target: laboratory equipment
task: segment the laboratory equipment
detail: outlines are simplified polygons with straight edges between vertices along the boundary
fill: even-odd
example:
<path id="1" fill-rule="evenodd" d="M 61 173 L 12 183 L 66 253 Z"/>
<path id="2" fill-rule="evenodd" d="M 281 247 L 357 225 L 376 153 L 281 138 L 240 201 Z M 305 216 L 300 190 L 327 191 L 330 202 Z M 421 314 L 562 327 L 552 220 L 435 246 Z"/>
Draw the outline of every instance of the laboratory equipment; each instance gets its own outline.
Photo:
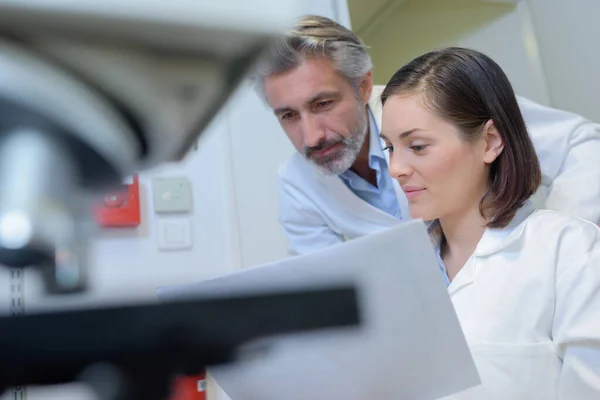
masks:
<path id="1" fill-rule="evenodd" d="M 249 72 L 260 55 L 280 33 L 295 12 L 296 1 L 102 0 L 0 0 L 0 231 L 0 265 L 10 268 L 36 268 L 43 278 L 48 295 L 83 292 L 88 288 L 86 269 L 87 246 L 94 230 L 91 205 L 96 196 L 119 185 L 125 176 L 183 158 Z M 162 400 L 169 378 L 184 371 L 198 371 L 210 363 L 231 362 L 242 344 L 267 335 L 357 324 L 358 318 L 353 287 L 342 287 L 279 293 L 269 293 L 223 299 L 217 297 L 171 305 L 142 305 L 0 318 L 0 388 L 12 385 L 43 385 L 82 380 L 94 387 L 103 400 L 129 399 Z M 220 319 L 195 319 L 199 313 L 218 314 Z"/>

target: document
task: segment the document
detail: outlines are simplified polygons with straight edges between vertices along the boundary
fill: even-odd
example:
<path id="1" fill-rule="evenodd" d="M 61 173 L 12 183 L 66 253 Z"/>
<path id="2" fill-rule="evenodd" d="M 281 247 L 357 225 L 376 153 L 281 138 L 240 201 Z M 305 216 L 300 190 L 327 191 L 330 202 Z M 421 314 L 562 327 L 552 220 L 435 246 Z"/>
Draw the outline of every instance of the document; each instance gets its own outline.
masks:
<path id="1" fill-rule="evenodd" d="M 163 301 L 214 295 L 230 295 L 298 289 L 352 283 L 358 288 L 361 323 L 357 328 L 328 330 L 266 338 L 250 346 L 238 362 L 209 368 L 211 375 L 232 400 L 425 400 L 441 398 L 480 384 L 480 380 L 457 318 L 424 223 L 418 219 L 372 235 L 355 239 L 308 255 L 294 256 L 280 261 L 246 269 L 217 279 L 159 288 L 158 297 Z"/>

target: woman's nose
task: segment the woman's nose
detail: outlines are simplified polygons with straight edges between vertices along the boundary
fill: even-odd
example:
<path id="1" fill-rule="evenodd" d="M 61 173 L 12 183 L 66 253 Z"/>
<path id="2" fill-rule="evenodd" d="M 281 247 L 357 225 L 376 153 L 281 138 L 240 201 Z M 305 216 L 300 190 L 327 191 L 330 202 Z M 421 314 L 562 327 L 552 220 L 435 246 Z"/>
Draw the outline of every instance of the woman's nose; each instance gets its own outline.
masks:
<path id="1" fill-rule="evenodd" d="M 389 172 L 390 176 L 396 180 L 400 180 L 409 176 L 412 172 L 412 168 L 406 160 L 402 158 L 399 154 L 393 153 L 391 155 L 390 153 Z"/>

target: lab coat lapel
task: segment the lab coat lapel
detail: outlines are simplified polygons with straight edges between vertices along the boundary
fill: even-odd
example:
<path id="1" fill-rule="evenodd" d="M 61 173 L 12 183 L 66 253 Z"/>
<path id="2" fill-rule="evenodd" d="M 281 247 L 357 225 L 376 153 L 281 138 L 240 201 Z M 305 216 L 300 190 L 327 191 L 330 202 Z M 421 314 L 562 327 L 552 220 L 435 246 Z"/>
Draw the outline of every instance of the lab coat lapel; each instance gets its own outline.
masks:
<path id="1" fill-rule="evenodd" d="M 467 261 L 463 267 L 455 277 L 452 281 L 448 287 L 449 294 L 452 295 L 461 289 L 473 283 L 475 279 L 475 274 L 476 258 L 472 256 Z"/>
<path id="2" fill-rule="evenodd" d="M 386 213 L 371 205 L 359 197 L 348 188 L 339 176 L 326 176 L 321 174 L 321 178 L 325 185 L 329 194 L 337 200 L 336 202 L 348 211 L 352 215 L 368 221 L 387 226 L 394 226 L 399 222 L 396 218 Z"/>

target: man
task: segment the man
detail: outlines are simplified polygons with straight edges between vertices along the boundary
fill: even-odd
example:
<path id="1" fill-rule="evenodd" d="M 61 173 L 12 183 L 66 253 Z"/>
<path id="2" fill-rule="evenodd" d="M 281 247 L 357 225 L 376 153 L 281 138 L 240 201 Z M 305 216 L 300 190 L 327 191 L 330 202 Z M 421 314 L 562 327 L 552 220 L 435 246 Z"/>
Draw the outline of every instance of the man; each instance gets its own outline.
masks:
<path id="1" fill-rule="evenodd" d="M 331 20 L 316 16 L 306 16 L 298 21 L 259 69 L 258 88 L 274 112 L 284 130 L 298 152 L 280 169 L 280 222 L 289 241 L 290 254 L 302 254 L 339 243 L 345 240 L 373 233 L 410 219 L 405 195 L 388 173 L 388 153 L 383 150 L 379 135 L 381 109 L 378 98 L 383 87 L 373 87 L 371 61 L 365 46 L 355 34 Z M 524 98 L 519 98 L 520 106 L 540 160 L 543 176 L 543 189 L 548 192 L 544 207 L 566 212 L 600 224 L 600 126 L 576 115 L 544 107 Z"/>

